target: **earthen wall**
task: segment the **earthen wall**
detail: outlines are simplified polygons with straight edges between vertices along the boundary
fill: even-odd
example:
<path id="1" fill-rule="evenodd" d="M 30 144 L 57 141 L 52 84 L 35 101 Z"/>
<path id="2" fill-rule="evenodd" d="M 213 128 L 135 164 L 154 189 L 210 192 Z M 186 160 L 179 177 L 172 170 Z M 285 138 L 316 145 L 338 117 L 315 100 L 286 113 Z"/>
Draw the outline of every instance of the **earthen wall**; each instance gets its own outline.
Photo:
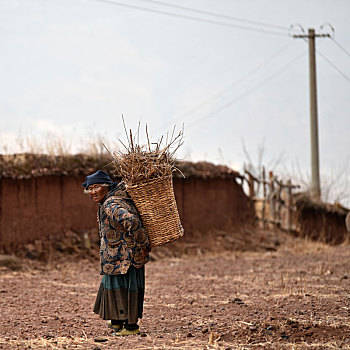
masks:
<path id="1" fill-rule="evenodd" d="M 15 246 L 17 242 L 24 242 L 47 237 L 53 235 L 58 235 L 68 230 L 80 232 L 97 228 L 96 215 L 97 206 L 88 196 L 83 194 L 81 184 L 84 180 L 84 176 L 67 176 L 47 175 L 49 176 L 36 177 L 25 179 L 12 179 L 4 178 L 0 179 L 0 246 Z M 212 179 L 194 178 L 187 179 L 174 179 L 174 189 L 181 220 L 185 230 L 185 237 L 191 237 L 193 232 L 198 231 L 204 233 L 214 229 L 231 229 L 246 223 L 253 223 L 254 217 L 254 210 L 250 200 L 244 193 L 240 185 L 232 178 L 216 178 Z"/>
<path id="2" fill-rule="evenodd" d="M 334 245 L 343 243 L 345 240 L 349 239 L 349 233 L 346 228 L 345 221 L 346 215 L 337 212 L 317 210 L 311 207 L 298 208 L 297 216 L 299 228 L 298 235 L 302 237 L 306 237 L 310 239 Z"/>

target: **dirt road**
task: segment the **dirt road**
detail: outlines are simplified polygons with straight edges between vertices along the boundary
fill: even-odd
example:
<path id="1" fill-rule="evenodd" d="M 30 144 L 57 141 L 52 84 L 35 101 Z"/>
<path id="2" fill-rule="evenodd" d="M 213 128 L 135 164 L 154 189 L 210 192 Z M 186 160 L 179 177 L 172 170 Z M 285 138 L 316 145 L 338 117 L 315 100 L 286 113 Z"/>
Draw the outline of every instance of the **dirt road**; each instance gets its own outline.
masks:
<path id="1" fill-rule="evenodd" d="M 43 264 L 28 267 L 25 271 L 13 272 L 2 270 L 0 274 L 0 348 L 9 349 L 177 349 L 350 349 L 350 259 L 349 246 L 330 247 L 297 239 L 292 245 L 283 246 L 272 252 L 247 253 L 237 252 L 159 259 L 146 265 L 146 295 L 144 317 L 141 323 L 142 336 L 132 336 L 120 339 L 115 337 L 102 321 L 91 311 L 100 281 L 98 273 L 98 262 L 91 259 L 74 262 L 56 262 L 50 270 Z"/>

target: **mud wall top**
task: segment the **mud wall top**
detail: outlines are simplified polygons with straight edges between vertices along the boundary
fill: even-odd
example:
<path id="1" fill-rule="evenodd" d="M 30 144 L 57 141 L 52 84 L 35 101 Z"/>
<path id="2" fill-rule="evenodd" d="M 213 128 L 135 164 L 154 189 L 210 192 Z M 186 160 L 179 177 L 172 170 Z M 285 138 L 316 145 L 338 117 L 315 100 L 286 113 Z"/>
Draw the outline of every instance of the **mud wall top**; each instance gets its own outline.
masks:
<path id="1" fill-rule="evenodd" d="M 105 154 L 90 155 L 82 154 L 59 156 L 53 156 L 42 154 L 37 154 L 21 153 L 23 154 L 0 155 L 0 177 L 4 178 L 19 179 L 53 175 L 59 176 L 64 175 L 86 175 L 90 174 L 98 169 L 102 169 L 108 172 L 112 177 L 114 174 L 114 169 L 109 155 Z M 199 162 L 195 163 L 182 161 L 177 161 L 176 166 L 180 171 L 173 174 L 174 178 L 180 178 L 184 175 L 187 179 L 193 177 L 206 179 L 221 178 L 230 178 L 232 179 L 241 177 L 239 173 L 223 165 L 217 165 L 207 162 Z"/>

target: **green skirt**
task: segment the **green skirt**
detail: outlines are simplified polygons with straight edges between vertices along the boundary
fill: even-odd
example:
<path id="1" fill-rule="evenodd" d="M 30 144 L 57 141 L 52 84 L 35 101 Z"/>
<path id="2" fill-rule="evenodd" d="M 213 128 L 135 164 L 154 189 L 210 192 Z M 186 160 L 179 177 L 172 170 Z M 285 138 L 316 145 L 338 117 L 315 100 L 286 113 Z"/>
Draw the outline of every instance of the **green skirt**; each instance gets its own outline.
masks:
<path id="1" fill-rule="evenodd" d="M 93 311 L 99 315 L 103 320 L 121 320 L 126 321 L 130 324 L 137 323 L 138 319 L 142 318 L 145 286 L 145 267 L 137 268 L 130 266 L 126 274 L 114 275 L 104 275 L 102 279 L 95 303 Z"/>

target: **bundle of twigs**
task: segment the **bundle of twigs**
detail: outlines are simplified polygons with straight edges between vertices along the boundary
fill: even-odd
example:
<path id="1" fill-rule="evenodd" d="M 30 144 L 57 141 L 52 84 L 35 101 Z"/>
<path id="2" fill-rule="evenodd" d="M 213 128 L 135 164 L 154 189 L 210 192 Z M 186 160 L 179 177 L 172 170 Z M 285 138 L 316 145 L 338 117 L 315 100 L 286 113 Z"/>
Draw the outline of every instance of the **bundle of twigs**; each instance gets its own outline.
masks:
<path id="1" fill-rule="evenodd" d="M 139 140 L 140 122 L 137 131 L 133 136 L 132 130 L 127 131 L 123 118 L 124 127 L 128 143 L 126 144 L 119 140 L 123 146 L 122 150 L 111 153 L 113 159 L 113 163 L 117 176 L 121 177 L 128 186 L 147 182 L 158 178 L 162 178 L 167 176 L 171 176 L 173 172 L 177 170 L 182 172 L 176 168 L 174 154 L 183 143 L 184 128 L 177 133 L 175 125 L 170 136 L 168 132 L 165 138 L 162 135 L 158 142 L 151 142 L 149 137 L 147 125 L 146 129 L 147 145 L 139 145 Z"/>

